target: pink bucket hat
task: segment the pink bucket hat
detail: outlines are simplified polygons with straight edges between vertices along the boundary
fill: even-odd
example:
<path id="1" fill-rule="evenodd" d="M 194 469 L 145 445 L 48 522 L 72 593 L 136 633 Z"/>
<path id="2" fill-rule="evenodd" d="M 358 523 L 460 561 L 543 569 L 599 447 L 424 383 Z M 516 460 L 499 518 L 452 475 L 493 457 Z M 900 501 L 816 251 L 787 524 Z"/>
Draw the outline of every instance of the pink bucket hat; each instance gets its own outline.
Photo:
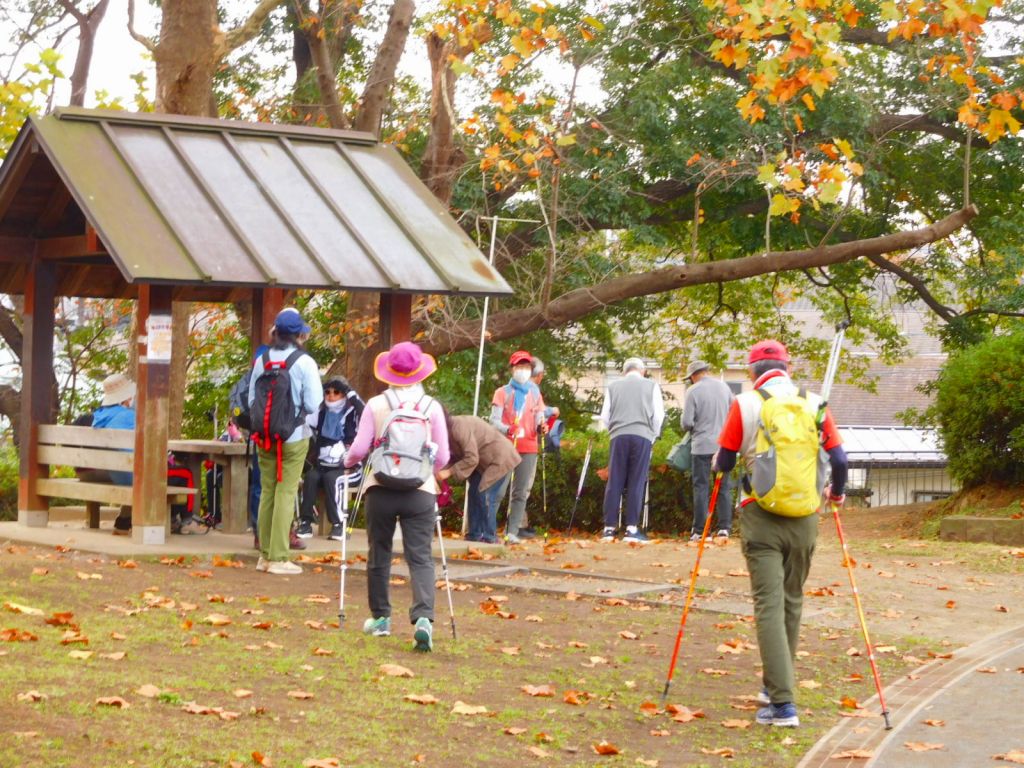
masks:
<path id="1" fill-rule="evenodd" d="M 401 342 L 396 344 L 388 351 L 377 355 L 374 364 L 374 374 L 377 379 L 385 383 L 397 386 L 409 386 L 423 381 L 437 370 L 436 360 L 430 355 L 423 352 L 419 346 L 412 342 Z"/>

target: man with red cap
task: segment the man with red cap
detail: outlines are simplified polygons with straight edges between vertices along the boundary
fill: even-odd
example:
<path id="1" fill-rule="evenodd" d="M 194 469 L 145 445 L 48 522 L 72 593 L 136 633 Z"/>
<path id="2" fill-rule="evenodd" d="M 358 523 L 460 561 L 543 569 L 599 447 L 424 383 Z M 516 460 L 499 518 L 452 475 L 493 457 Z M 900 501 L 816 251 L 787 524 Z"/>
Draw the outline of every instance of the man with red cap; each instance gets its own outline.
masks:
<path id="1" fill-rule="evenodd" d="M 521 458 L 521 462 L 513 471 L 511 482 L 511 498 L 508 524 L 506 530 L 506 539 L 512 543 L 519 543 L 521 539 L 532 538 L 533 534 L 526 530 L 526 504 L 535 479 L 538 456 L 538 432 L 543 433 L 545 405 L 539 389 L 532 381 L 532 355 L 520 349 L 511 355 L 509 362 L 513 373 L 508 384 L 497 389 L 493 395 L 490 422 L 512 441 Z"/>
<path id="2" fill-rule="evenodd" d="M 747 474 L 742 484 L 742 548 L 751 580 L 758 644 L 763 666 L 763 689 L 759 698 L 765 706 L 757 711 L 756 719 L 759 724 L 794 727 L 800 724 L 795 705 L 794 661 L 799 638 L 804 584 L 808 574 L 817 536 L 819 508 L 826 475 L 825 464 L 831 464 L 830 501 L 842 505 L 848 464 L 835 423 L 826 408 L 821 419 L 821 398 L 797 386 L 789 377 L 789 355 L 784 345 L 772 339 L 756 343 L 749 352 L 748 363 L 753 390 L 740 394 L 732 404 L 718 440 L 720 448 L 713 462 L 713 472 L 730 472 L 741 454 Z M 790 489 L 780 495 L 778 489 Z"/>

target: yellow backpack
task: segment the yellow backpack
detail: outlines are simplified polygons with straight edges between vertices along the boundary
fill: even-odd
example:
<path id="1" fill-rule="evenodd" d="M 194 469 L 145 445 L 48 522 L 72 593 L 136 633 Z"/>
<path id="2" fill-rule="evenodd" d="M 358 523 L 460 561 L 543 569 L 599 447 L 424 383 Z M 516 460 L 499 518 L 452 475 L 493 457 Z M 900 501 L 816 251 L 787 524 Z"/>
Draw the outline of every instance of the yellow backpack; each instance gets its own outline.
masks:
<path id="1" fill-rule="evenodd" d="M 752 495 L 762 509 L 782 516 L 801 517 L 812 514 L 819 508 L 826 477 L 828 458 L 822 446 L 816 419 L 816 409 L 808 399 L 805 389 L 801 388 L 796 394 L 773 395 L 762 389 L 757 390 L 763 400 L 758 423 L 754 458 L 751 469 Z"/>

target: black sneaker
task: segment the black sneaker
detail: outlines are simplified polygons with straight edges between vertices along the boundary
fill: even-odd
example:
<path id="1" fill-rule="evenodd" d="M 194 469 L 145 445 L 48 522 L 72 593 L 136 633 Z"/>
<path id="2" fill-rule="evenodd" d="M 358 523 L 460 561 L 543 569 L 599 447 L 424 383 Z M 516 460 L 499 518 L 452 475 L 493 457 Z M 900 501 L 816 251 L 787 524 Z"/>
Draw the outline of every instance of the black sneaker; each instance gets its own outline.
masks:
<path id="1" fill-rule="evenodd" d="M 526 528 L 520 528 L 517 533 L 517 536 L 521 539 L 531 539 L 536 538 L 537 535 L 535 531 L 531 526 Z"/>
<path id="2" fill-rule="evenodd" d="M 313 535 L 312 523 L 305 521 L 300 521 L 295 532 L 296 536 L 303 539 L 312 538 L 314 534 Z"/>
<path id="3" fill-rule="evenodd" d="M 344 540 L 345 534 L 345 530 L 344 525 L 338 524 L 332 526 L 331 530 L 327 538 L 331 540 L 340 541 Z"/>

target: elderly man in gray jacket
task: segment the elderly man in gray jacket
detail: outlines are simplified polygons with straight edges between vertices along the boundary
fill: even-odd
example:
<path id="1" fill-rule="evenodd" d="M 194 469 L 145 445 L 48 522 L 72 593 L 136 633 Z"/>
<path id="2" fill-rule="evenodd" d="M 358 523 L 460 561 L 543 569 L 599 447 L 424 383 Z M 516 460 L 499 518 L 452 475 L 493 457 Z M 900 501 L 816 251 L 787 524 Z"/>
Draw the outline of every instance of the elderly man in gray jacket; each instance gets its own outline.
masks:
<path id="1" fill-rule="evenodd" d="M 691 432 L 692 478 L 694 515 L 690 540 L 699 542 L 709 513 L 709 501 L 712 458 L 718 448 L 718 439 L 734 396 L 726 383 L 710 376 L 710 366 L 701 359 L 688 364 L 686 381 L 692 385 L 687 389 L 681 424 L 683 430 Z M 722 544 L 729 539 L 733 514 L 730 476 L 724 475 L 716 505 L 717 529 L 716 537 Z"/>

